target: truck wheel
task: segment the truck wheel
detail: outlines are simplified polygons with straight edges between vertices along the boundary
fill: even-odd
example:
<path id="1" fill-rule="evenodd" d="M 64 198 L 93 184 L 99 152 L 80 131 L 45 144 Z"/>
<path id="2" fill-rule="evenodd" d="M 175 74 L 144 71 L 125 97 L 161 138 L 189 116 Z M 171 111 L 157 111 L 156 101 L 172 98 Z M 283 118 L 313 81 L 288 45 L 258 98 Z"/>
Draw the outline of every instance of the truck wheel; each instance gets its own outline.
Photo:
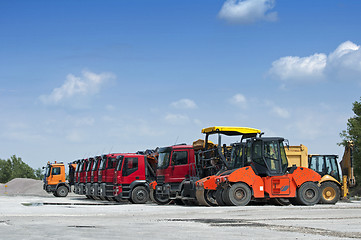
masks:
<path id="1" fill-rule="evenodd" d="M 144 186 L 138 186 L 134 188 L 131 194 L 131 199 L 133 203 L 138 204 L 143 204 L 147 202 L 149 198 L 149 194 L 147 190 Z"/>
<path id="2" fill-rule="evenodd" d="M 150 195 L 150 199 L 155 203 L 159 205 L 165 205 L 170 203 L 171 201 L 168 196 L 160 196 L 156 195 L 156 192 L 152 189 L 151 188 Z"/>
<path id="3" fill-rule="evenodd" d="M 56 191 L 56 195 L 59 197 L 66 197 L 68 194 L 68 188 L 64 186 L 59 186 Z"/>
<path id="4" fill-rule="evenodd" d="M 223 201 L 223 197 L 222 197 L 224 189 L 222 188 L 218 188 L 216 191 L 215 195 L 216 201 L 219 207 L 220 206 L 224 206 L 227 204 Z"/>
<path id="5" fill-rule="evenodd" d="M 321 185 L 320 189 L 321 193 L 320 203 L 325 204 L 335 204 L 340 198 L 340 189 L 338 185 L 332 182 L 323 182 Z"/>
<path id="6" fill-rule="evenodd" d="M 317 184 L 313 182 L 306 182 L 301 185 L 301 186 L 297 191 L 296 198 L 300 205 L 304 205 L 311 206 L 317 204 L 319 201 L 321 196 L 320 191 L 320 190 Z"/>
<path id="7" fill-rule="evenodd" d="M 249 188 L 247 184 L 243 183 L 235 183 L 237 184 L 233 184 L 229 190 L 228 195 L 230 202 L 235 206 L 244 206 L 248 204 L 250 202 L 252 195 L 251 189 Z"/>

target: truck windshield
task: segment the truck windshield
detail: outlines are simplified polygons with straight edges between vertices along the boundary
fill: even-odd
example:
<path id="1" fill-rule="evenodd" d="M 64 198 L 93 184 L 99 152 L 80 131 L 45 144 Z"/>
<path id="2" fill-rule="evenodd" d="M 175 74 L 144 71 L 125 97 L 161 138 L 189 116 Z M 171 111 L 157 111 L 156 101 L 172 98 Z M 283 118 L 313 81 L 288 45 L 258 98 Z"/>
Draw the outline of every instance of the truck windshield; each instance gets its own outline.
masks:
<path id="1" fill-rule="evenodd" d="M 100 164 L 99 169 L 100 170 L 104 170 L 105 169 L 107 157 L 103 157 Z"/>
<path id="2" fill-rule="evenodd" d="M 119 157 L 117 158 L 118 162 L 116 167 L 116 171 L 120 171 L 122 167 L 123 157 L 122 155 L 121 157 Z"/>
<path id="3" fill-rule="evenodd" d="M 159 154 L 158 161 L 158 165 L 157 165 L 159 169 L 165 169 L 169 166 L 170 156 L 171 152 L 169 151 L 170 152 L 166 151 L 168 152 L 160 152 Z"/>
<path id="4" fill-rule="evenodd" d="M 99 158 L 95 159 L 93 164 L 92 171 L 98 170 L 97 169 L 97 167 L 99 159 L 97 159 Z"/>
<path id="5" fill-rule="evenodd" d="M 49 177 L 50 175 L 51 166 L 49 165 L 47 165 L 45 172 L 45 177 Z"/>
<path id="6" fill-rule="evenodd" d="M 87 172 L 91 170 L 92 164 L 94 161 L 94 159 L 90 159 L 87 165 L 86 172 L 87 170 Z"/>

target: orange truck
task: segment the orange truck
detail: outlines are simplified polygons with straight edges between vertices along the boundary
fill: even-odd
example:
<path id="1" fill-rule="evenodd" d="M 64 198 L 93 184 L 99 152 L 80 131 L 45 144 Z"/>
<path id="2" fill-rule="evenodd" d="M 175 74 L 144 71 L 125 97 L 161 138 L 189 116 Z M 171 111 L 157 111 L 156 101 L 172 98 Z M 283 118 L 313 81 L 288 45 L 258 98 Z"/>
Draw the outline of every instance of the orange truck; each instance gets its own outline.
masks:
<path id="1" fill-rule="evenodd" d="M 70 163 L 69 166 L 69 182 L 66 181 L 65 167 L 63 163 L 61 162 L 57 163 L 56 161 L 53 163 L 48 162 L 46 167 L 42 167 L 46 169 L 45 172 L 43 181 L 43 183 L 44 181 L 43 188 L 46 192 L 51 193 L 55 196 L 58 197 L 66 197 L 71 190 L 71 185 L 75 184 L 74 183 L 74 172 L 76 168 L 76 164 L 74 163 Z"/>

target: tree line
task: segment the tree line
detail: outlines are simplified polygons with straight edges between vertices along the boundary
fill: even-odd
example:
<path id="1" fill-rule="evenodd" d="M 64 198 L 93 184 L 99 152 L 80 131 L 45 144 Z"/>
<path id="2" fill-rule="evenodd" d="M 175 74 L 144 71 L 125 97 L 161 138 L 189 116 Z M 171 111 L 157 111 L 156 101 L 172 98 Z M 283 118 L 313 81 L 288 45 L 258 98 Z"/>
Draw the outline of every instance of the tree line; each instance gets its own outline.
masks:
<path id="1" fill-rule="evenodd" d="M 353 156 L 354 169 L 354 173 L 356 180 L 356 184 L 357 182 L 359 186 L 360 185 L 361 177 L 361 99 L 360 97 L 360 102 L 356 101 L 353 103 L 353 107 L 352 109 L 354 113 L 354 116 L 348 119 L 347 124 L 347 130 L 341 132 L 340 135 L 343 140 L 340 144 L 341 145 L 346 146 L 348 140 L 349 141 L 353 141 L 354 145 Z"/>
<path id="2" fill-rule="evenodd" d="M 29 165 L 22 161 L 21 157 L 16 157 L 16 155 L 12 155 L 9 159 L 6 160 L 0 159 L 0 183 L 5 183 L 10 181 L 15 178 L 28 178 L 42 180 L 43 176 L 42 170 L 41 168 L 35 169 L 31 168 Z"/>

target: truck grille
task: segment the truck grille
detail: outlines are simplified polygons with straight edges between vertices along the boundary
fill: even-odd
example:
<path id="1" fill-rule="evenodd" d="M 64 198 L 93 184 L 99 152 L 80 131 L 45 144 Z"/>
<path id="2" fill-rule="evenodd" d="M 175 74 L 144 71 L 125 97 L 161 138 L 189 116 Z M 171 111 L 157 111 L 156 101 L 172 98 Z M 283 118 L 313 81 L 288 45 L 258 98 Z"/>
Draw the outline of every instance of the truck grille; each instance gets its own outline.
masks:
<path id="1" fill-rule="evenodd" d="M 158 185 L 161 184 L 163 184 L 165 180 L 165 176 L 157 176 L 156 180 Z"/>

